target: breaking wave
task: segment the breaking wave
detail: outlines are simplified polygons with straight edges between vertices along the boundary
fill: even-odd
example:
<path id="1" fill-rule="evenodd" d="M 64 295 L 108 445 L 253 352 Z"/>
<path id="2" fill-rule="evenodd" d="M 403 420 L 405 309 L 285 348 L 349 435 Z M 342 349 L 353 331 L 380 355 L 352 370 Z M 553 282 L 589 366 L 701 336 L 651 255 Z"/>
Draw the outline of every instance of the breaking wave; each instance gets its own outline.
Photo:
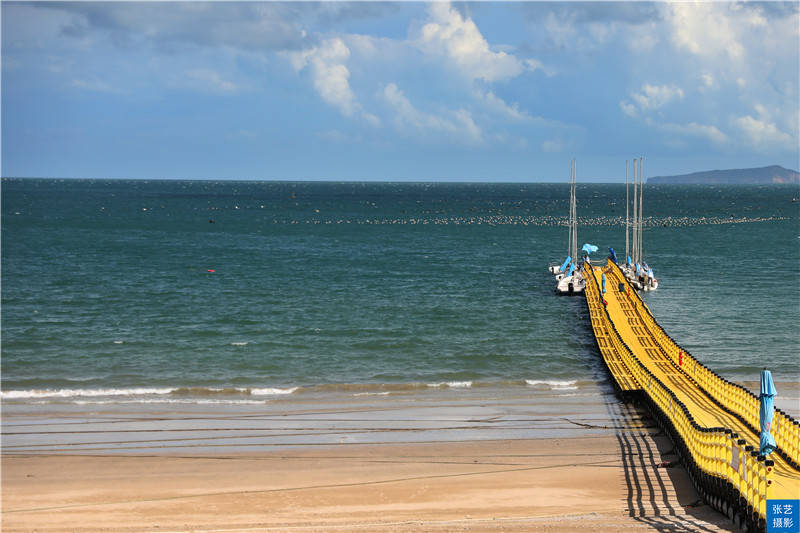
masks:
<path id="1" fill-rule="evenodd" d="M 71 403 L 197 403 L 262 403 L 269 400 L 294 395 L 318 396 L 335 395 L 360 396 L 387 396 L 395 394 L 410 394 L 428 391 L 465 390 L 495 388 L 525 390 L 535 390 L 540 393 L 574 391 L 591 382 L 579 382 L 575 380 L 526 380 L 482 381 L 469 380 L 395 383 L 340 383 L 275 387 L 208 387 L 198 386 L 162 387 L 98 388 L 66 388 L 10 390 L 0 391 L 0 400 L 17 402 L 48 403 L 66 402 Z"/>

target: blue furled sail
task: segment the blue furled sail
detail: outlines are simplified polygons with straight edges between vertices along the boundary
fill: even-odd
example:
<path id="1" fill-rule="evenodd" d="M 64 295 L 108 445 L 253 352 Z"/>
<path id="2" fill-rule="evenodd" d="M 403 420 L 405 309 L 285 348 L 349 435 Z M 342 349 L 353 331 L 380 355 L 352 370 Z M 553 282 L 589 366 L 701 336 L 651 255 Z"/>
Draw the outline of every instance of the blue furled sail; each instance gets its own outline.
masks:
<path id="1" fill-rule="evenodd" d="M 760 453 L 765 456 L 774 451 L 777 447 L 774 437 L 770 434 L 774 413 L 774 396 L 777 394 L 770 371 L 765 369 L 761 372 L 760 389 L 760 407 L 759 411 L 760 431 Z"/>
<path id="2" fill-rule="evenodd" d="M 569 277 L 570 275 L 571 277 L 574 273 L 575 269 L 575 265 L 574 263 L 570 263 Z"/>
<path id="3" fill-rule="evenodd" d="M 588 254 L 598 251 L 599 248 L 597 246 L 587 243 L 583 245 L 582 250 Z"/>
<path id="4" fill-rule="evenodd" d="M 618 259 L 615 252 L 613 248 L 610 247 L 609 250 L 609 259 L 610 259 L 616 264 L 618 264 Z"/>
<path id="5" fill-rule="evenodd" d="M 562 265 L 559 270 L 559 272 L 563 272 L 567 267 L 570 262 L 571 262 L 572 258 L 569 256 L 568 256 Z"/>

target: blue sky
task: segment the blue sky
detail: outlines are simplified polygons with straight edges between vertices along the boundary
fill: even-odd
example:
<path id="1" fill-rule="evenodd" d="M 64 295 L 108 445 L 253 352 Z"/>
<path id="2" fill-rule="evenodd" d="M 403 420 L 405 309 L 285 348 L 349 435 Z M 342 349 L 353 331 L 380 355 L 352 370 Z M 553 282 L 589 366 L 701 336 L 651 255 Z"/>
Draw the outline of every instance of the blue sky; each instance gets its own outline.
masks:
<path id="1" fill-rule="evenodd" d="M 800 3 L 521 2 L 517 3 L 257 2 L 92 2 L 2 2 L 2 7 L 2 175 L 106 178 L 216 178 L 261 179 L 566 181 L 572 156 L 578 159 L 578 178 L 587 181 L 624 181 L 624 160 L 644 155 L 646 176 L 779 164 L 796 170 L 800 167 L 799 128 Z"/>

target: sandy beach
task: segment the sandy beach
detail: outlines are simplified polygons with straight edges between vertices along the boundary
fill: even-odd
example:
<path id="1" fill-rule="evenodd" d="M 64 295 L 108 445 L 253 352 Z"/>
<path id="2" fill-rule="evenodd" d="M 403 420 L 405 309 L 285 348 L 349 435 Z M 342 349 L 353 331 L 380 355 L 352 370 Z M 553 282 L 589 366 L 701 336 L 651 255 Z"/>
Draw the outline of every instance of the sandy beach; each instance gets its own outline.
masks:
<path id="1" fill-rule="evenodd" d="M 247 439 L 260 442 L 247 452 L 227 428 L 221 441 L 210 441 L 213 424 L 230 425 L 232 418 L 195 413 L 169 417 L 157 412 L 126 419 L 117 412 L 113 431 L 94 432 L 104 417 L 18 414 L 4 417 L 5 436 L 2 463 L 2 531 L 432 531 L 717 531 L 730 529 L 727 519 L 700 503 L 682 467 L 659 468 L 658 463 L 676 461 L 669 441 L 643 412 L 610 401 L 602 412 L 565 413 L 531 413 L 533 402 L 494 400 L 484 394 L 484 404 L 474 409 L 493 416 L 468 419 L 458 416 L 460 401 L 427 405 L 437 413 L 425 420 L 425 402 L 415 401 L 412 407 L 390 409 L 386 398 L 346 409 L 289 403 L 262 427 L 262 437 L 253 437 L 253 413 L 239 412 L 236 418 L 250 426 Z M 370 442 L 357 442 L 366 419 L 372 427 L 383 421 L 383 431 L 368 434 Z M 174 435 L 190 418 L 192 440 L 175 443 Z M 337 442 L 315 442 L 312 434 L 329 433 L 337 426 Z M 306 433 L 298 441 L 299 428 L 287 429 L 291 421 L 305 424 Z M 279 426 L 282 439 L 263 435 Z M 498 435 L 522 435 L 512 439 L 497 439 Z M 446 423 L 440 409 L 449 413 Z"/>

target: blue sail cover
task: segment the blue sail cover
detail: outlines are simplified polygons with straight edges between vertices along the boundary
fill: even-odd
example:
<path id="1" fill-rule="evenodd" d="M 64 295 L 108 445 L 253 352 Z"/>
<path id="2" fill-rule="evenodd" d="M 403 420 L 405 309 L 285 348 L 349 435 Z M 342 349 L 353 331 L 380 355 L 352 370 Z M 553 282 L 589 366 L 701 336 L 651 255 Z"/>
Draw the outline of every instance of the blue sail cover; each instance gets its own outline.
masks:
<path id="1" fill-rule="evenodd" d="M 575 269 L 575 265 L 574 263 L 570 263 L 569 276 L 572 276 L 574 273 Z"/>
<path id="2" fill-rule="evenodd" d="M 616 264 L 618 264 L 618 260 L 615 252 L 614 249 L 610 247 L 609 250 L 609 258 Z"/>
<path id="3" fill-rule="evenodd" d="M 774 413 L 774 396 L 777 394 L 770 371 L 764 369 L 761 373 L 760 407 L 759 411 L 760 431 L 760 453 L 765 456 L 773 452 L 777 447 L 774 437 L 770 434 Z"/>
<path id="4" fill-rule="evenodd" d="M 590 254 L 594 252 L 597 252 L 599 248 L 597 246 L 587 243 L 583 245 L 582 250 L 588 254 Z"/>
<path id="5" fill-rule="evenodd" d="M 569 256 L 568 256 L 562 265 L 559 270 L 559 272 L 563 272 L 566 269 L 572 258 Z"/>

